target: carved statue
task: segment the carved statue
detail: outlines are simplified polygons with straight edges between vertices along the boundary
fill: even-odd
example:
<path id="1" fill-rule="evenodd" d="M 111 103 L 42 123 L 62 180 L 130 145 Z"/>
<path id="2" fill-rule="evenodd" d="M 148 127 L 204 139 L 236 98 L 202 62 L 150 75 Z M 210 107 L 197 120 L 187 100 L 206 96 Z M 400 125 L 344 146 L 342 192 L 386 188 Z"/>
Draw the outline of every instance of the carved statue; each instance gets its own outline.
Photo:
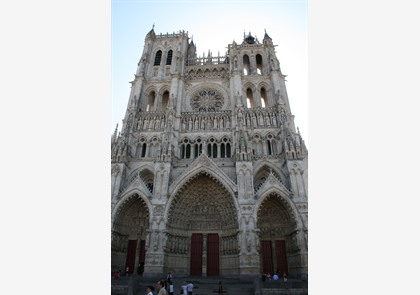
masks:
<path id="1" fill-rule="evenodd" d="M 251 252 L 251 239 L 250 234 L 248 231 L 246 234 L 246 243 L 247 251 L 250 252 Z"/>
<path id="2" fill-rule="evenodd" d="M 182 130 L 181 128 L 182 132 L 184 132 L 186 131 L 186 123 L 184 118 L 182 121 Z"/>
<path id="3" fill-rule="evenodd" d="M 271 125 L 271 121 L 269 116 L 267 113 L 265 116 L 265 122 L 267 127 Z"/>
<path id="4" fill-rule="evenodd" d="M 226 128 L 230 129 L 228 128 L 232 127 L 230 125 L 230 119 L 228 118 L 226 118 Z"/>
<path id="5" fill-rule="evenodd" d="M 189 118 L 188 126 L 188 130 L 191 131 L 192 129 L 192 120 L 193 119 Z"/>
<path id="6" fill-rule="evenodd" d="M 253 127 L 257 127 L 258 125 L 257 126 L 257 121 L 256 117 L 254 113 L 252 113 L 252 121 Z"/>

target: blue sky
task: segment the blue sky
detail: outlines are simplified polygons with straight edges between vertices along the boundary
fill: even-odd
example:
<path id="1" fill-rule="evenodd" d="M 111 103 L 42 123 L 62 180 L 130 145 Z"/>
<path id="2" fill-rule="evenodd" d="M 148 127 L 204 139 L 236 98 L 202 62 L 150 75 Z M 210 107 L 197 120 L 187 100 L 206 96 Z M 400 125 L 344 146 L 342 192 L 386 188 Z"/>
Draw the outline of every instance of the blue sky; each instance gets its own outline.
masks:
<path id="1" fill-rule="evenodd" d="M 295 124 L 300 130 L 304 140 L 308 145 L 308 114 L 307 23 L 307 1 L 166 1 L 119 1 L 113 0 L 111 9 L 112 72 L 112 119 L 110 130 L 111 134 L 118 122 L 120 128 L 124 117 L 130 92 L 130 83 L 134 78 L 136 67 L 143 50 L 145 36 L 155 23 L 155 33 L 170 33 L 182 30 L 188 31 L 188 35 L 193 37 L 199 55 L 210 50 L 215 55 L 218 51 L 223 55 L 231 41 L 242 42 L 244 31 L 249 32 L 260 40 L 264 39 L 264 28 L 277 46 L 276 51 L 283 74 L 288 75 L 286 85 L 292 112 L 295 116 Z"/>

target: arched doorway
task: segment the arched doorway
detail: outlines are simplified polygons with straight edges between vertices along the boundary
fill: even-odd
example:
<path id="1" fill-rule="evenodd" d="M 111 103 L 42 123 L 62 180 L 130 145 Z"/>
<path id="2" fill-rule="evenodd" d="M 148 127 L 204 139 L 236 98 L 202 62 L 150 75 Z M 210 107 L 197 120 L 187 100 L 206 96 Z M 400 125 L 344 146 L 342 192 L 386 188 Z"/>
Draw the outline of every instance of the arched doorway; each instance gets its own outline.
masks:
<path id="1" fill-rule="evenodd" d="M 297 240 L 296 220 L 286 200 L 276 193 L 272 193 L 265 197 L 260 206 L 258 212 L 257 226 L 260 231 L 260 252 L 261 272 L 272 274 L 278 271 L 281 275 L 285 274 L 297 275 L 301 267 L 299 248 L 299 244 Z"/>
<path id="2" fill-rule="evenodd" d="M 145 246 L 146 244 L 147 230 L 149 227 L 149 211 L 145 202 L 138 194 L 133 194 L 118 208 L 113 220 L 112 230 L 111 251 L 111 267 L 113 272 L 118 271 L 124 273 L 128 266 L 128 274 L 137 273 L 141 273 L 144 269 L 145 256 L 146 250 Z"/>
<path id="3" fill-rule="evenodd" d="M 238 225 L 236 208 L 231 194 L 219 183 L 202 171 L 181 188 L 170 205 L 167 226 L 167 239 L 165 249 L 165 270 L 180 274 L 186 274 L 196 276 L 215 276 L 233 273 L 239 273 L 238 244 L 237 237 Z"/>

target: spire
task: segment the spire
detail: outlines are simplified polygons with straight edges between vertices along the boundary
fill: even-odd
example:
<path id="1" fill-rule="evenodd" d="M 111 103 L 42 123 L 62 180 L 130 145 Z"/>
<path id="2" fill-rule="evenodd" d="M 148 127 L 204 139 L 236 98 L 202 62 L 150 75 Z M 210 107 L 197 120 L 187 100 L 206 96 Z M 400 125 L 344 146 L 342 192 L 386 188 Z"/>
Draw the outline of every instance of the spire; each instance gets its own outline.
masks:
<path id="1" fill-rule="evenodd" d="M 265 32 L 264 39 L 268 39 L 272 40 L 269 36 L 266 31 L 266 29 L 264 29 Z"/>
<path id="2" fill-rule="evenodd" d="M 117 138 L 118 127 L 118 123 L 117 122 L 115 130 L 112 136 L 112 142 L 115 142 Z"/>
<path id="3" fill-rule="evenodd" d="M 155 36 L 154 28 L 155 24 L 153 23 L 152 29 L 150 30 L 146 36 L 146 38 L 149 37 L 155 37 L 156 35 Z"/>

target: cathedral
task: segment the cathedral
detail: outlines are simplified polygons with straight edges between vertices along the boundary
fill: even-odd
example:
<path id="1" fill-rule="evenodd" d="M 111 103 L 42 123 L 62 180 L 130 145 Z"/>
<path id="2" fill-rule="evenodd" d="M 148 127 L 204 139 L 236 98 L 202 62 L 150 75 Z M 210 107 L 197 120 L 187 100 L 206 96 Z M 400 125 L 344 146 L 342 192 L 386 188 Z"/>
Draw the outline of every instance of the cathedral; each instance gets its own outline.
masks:
<path id="1" fill-rule="evenodd" d="M 196 54 L 196 45 L 186 32 L 158 34 L 152 29 L 145 37 L 144 47 L 131 86 L 127 108 L 120 132 L 117 127 L 111 138 L 111 256 L 111 270 L 154 276 L 169 272 L 180 275 L 203 276 L 257 276 L 278 271 L 291 277 L 308 278 L 308 150 L 294 122 L 285 83 L 273 42 L 266 31 L 261 42 L 256 36 L 244 34 L 242 42 L 229 44 L 225 54 L 214 56 L 210 51 L 201 57 Z"/>

